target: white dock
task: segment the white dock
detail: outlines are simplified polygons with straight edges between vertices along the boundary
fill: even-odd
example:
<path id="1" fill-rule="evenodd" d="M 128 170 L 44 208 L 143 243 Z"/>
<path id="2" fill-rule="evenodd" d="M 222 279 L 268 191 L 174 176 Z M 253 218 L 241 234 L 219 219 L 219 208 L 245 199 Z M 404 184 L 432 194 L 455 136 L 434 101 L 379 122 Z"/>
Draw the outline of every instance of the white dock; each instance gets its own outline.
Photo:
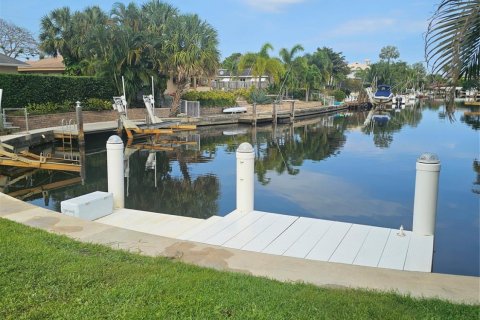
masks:
<path id="1" fill-rule="evenodd" d="M 95 220 L 98 222 L 127 229 L 173 238 L 250 251 L 315 260 L 374 267 L 411 271 L 431 272 L 433 255 L 433 236 L 420 236 L 405 230 L 403 236 L 399 235 L 399 230 L 363 225 L 255 211 L 245 214 L 233 212 L 224 217 L 213 216 L 207 220 L 127 209 L 114 210 L 111 215 Z"/>

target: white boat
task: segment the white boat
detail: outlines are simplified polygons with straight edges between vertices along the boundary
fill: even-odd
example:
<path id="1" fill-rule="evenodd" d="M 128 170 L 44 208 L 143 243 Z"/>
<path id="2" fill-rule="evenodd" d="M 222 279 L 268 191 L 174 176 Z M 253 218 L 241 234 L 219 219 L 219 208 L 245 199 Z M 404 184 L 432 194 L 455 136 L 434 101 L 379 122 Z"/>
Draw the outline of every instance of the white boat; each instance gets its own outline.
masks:
<path id="1" fill-rule="evenodd" d="M 389 102 L 393 99 L 393 94 L 391 91 L 391 87 L 387 85 L 378 85 L 377 90 L 373 96 L 373 99 L 375 103 L 380 104 L 385 104 Z"/>
<path id="2" fill-rule="evenodd" d="M 234 106 L 236 107 L 232 107 L 223 109 L 223 113 L 245 113 L 247 112 L 247 108 L 246 107 L 238 106 Z"/>

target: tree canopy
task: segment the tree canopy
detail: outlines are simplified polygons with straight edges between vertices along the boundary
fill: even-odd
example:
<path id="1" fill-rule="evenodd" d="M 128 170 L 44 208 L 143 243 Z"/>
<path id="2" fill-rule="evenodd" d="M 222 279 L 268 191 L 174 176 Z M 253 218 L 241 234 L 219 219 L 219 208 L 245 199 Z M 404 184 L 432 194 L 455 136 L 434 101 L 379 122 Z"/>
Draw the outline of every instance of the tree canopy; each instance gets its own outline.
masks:
<path id="1" fill-rule="evenodd" d="M 479 79 L 480 71 L 480 2 L 477 0 L 442 0 L 439 5 L 436 11 L 430 20 L 425 39 L 425 53 L 426 59 L 431 67 L 433 73 L 438 73 L 454 81 L 463 77 L 467 79 Z"/>
<path id="2" fill-rule="evenodd" d="M 56 9 L 41 19 L 41 49 L 46 53 L 54 56 L 60 53 L 63 57 L 68 73 L 78 75 L 95 75 L 110 78 L 121 93 L 121 76 L 125 77 L 127 97 L 130 101 L 143 87 L 148 84 L 152 76 L 165 90 L 167 77 L 172 79 L 177 88 L 174 94 L 174 104 L 171 112 L 176 115 L 181 94 L 187 89 L 191 78 L 201 76 L 213 76 L 219 64 L 218 37 L 215 29 L 196 15 L 182 14 L 174 7 L 158 0 L 151 0 L 140 6 L 132 2 L 128 4 L 115 3 L 108 15 L 97 6 L 89 7 L 82 11 L 71 12 L 68 7 Z"/>
<path id="3" fill-rule="evenodd" d="M 15 58 L 23 58 L 28 59 L 39 54 L 38 45 L 31 32 L 24 28 L 15 25 L 4 20 L 0 18 L 0 52 L 10 57 Z"/>

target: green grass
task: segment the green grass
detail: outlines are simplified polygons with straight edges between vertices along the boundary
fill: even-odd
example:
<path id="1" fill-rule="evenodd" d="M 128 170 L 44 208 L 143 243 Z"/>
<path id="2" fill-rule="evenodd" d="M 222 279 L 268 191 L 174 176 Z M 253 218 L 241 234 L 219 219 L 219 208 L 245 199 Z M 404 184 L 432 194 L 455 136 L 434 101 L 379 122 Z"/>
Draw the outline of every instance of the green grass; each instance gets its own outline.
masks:
<path id="1" fill-rule="evenodd" d="M 408 319 L 412 318 L 433 319 L 479 319 L 480 307 L 454 304 L 438 300 L 421 300 L 394 294 L 357 290 L 329 289 L 303 284 L 285 283 L 234 273 L 223 272 L 202 268 L 163 258 L 153 258 L 111 249 L 103 246 L 79 243 L 66 237 L 54 235 L 0 218 L 0 319 L 209 319 L 365 319 Z"/>

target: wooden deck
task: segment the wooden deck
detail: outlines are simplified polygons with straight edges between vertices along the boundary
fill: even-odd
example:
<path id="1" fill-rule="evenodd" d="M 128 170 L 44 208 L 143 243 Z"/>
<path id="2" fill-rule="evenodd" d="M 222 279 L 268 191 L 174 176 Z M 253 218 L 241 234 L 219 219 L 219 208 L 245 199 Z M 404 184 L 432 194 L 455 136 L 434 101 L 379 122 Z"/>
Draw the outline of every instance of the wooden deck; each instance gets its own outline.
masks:
<path id="1" fill-rule="evenodd" d="M 433 255 L 433 236 L 419 236 L 405 230 L 403 236 L 399 236 L 399 230 L 363 225 L 255 211 L 248 214 L 231 213 L 224 217 L 214 216 L 206 220 L 127 209 L 120 209 L 110 215 L 97 220 L 98 222 L 137 231 L 185 240 L 244 250 L 306 259 L 401 270 L 431 272 Z"/>

